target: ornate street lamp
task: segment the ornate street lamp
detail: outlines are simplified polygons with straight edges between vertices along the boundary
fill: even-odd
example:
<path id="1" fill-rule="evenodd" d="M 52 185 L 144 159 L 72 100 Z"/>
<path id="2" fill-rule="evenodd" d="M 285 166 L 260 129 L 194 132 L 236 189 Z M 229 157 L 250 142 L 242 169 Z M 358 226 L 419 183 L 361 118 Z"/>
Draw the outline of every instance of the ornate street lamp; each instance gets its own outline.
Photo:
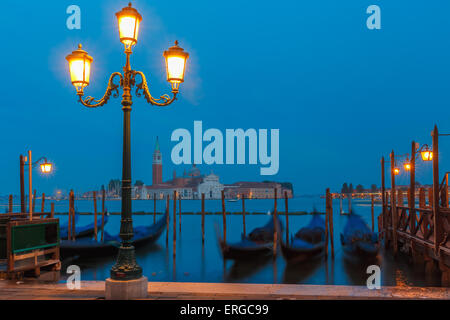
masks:
<path id="1" fill-rule="evenodd" d="M 121 104 L 124 115 L 123 138 L 122 198 L 122 202 L 120 236 L 122 241 L 116 264 L 112 268 L 110 272 L 112 280 L 134 280 L 142 277 L 142 269 L 136 262 L 134 248 L 132 244 L 133 237 L 131 191 L 131 164 L 130 141 L 130 115 L 132 103 L 131 89 L 135 88 L 136 96 L 139 97 L 143 94 L 148 103 L 157 106 L 166 106 L 175 101 L 179 88 L 179 84 L 183 82 L 188 55 L 175 41 L 175 45 L 163 53 L 166 61 L 167 81 L 172 84 L 172 97 L 166 94 L 156 98 L 151 95 L 144 73 L 132 69 L 130 63 L 130 56 L 132 52 L 132 48 L 137 42 L 140 23 L 143 17 L 130 4 L 117 13 L 120 40 L 125 47 L 126 62 L 122 73 L 116 72 L 112 73 L 109 79 L 106 91 L 103 97 L 97 100 L 89 96 L 84 99 L 84 88 L 89 85 L 89 79 L 91 67 L 93 60 L 79 44 L 79 48 L 67 56 L 72 83 L 76 88 L 76 92 L 82 105 L 91 108 L 100 107 L 107 103 L 111 95 L 118 98 L 120 86 L 123 92 Z M 140 77 L 141 82 L 136 84 L 136 76 Z M 118 78 L 119 82 L 114 84 L 114 78 Z"/>
<path id="2" fill-rule="evenodd" d="M 164 51 L 164 56 L 166 61 L 166 65 L 167 81 L 172 84 L 172 90 L 178 90 L 180 83 L 184 82 L 184 74 L 185 70 L 186 62 L 189 56 L 187 52 L 185 52 L 182 48 L 178 46 L 178 41 L 175 41 L 175 45 L 171 47 L 166 51 Z"/>
<path id="3" fill-rule="evenodd" d="M 423 161 L 432 161 L 433 157 L 433 152 L 429 149 L 428 145 L 423 145 L 419 152 L 421 153 L 421 157 Z"/>
<path id="4" fill-rule="evenodd" d="M 404 167 L 405 171 L 410 171 L 411 169 L 411 165 L 409 161 L 408 161 L 404 163 Z"/>
<path id="5" fill-rule="evenodd" d="M 47 162 L 46 158 L 45 161 L 45 162 L 41 164 L 40 163 L 41 172 L 44 173 L 50 173 L 52 170 L 52 164 Z"/>
<path id="6" fill-rule="evenodd" d="M 25 210 L 24 183 L 24 170 L 26 163 L 28 166 L 28 170 L 29 170 L 28 174 L 29 194 L 29 219 L 32 220 L 33 209 L 32 204 L 33 195 L 32 192 L 32 169 L 40 163 L 40 169 L 43 174 L 48 174 L 52 172 L 53 167 L 52 163 L 49 163 L 46 157 L 41 157 L 36 161 L 32 163 L 32 153 L 30 149 L 28 152 L 28 156 L 22 157 L 24 156 L 20 155 L 20 178 L 21 200 L 21 210 L 24 214 Z"/>
<path id="7" fill-rule="evenodd" d="M 403 164 L 405 171 L 410 171 L 411 169 L 411 161 L 409 159 L 409 155 L 407 155 L 406 158 L 405 162 Z"/>
<path id="8" fill-rule="evenodd" d="M 78 44 L 78 49 L 74 51 L 66 57 L 69 63 L 69 69 L 71 77 L 71 82 L 75 87 L 78 93 L 83 93 L 83 88 L 89 85 L 90 74 L 91 66 L 92 61 L 93 63 L 93 58 L 88 55 L 86 51 L 82 50 L 82 44 Z"/>
<path id="9" fill-rule="evenodd" d="M 120 11 L 115 14 L 118 20 L 119 31 L 120 41 L 124 44 L 126 49 L 129 48 L 137 43 L 140 22 L 142 21 L 142 17 L 136 9 L 132 8 L 131 3 L 129 3 L 129 6 L 124 8 Z"/>

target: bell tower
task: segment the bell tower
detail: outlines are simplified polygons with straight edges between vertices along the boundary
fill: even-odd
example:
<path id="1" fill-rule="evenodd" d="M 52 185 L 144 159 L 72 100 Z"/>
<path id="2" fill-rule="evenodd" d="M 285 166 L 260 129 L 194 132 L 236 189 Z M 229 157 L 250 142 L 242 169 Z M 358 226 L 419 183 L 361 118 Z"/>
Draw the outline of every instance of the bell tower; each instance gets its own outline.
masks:
<path id="1" fill-rule="evenodd" d="M 154 185 L 161 184 L 162 182 L 162 156 L 160 150 L 159 141 L 157 136 L 156 140 L 155 149 L 153 153 L 152 174 L 152 184 Z"/>

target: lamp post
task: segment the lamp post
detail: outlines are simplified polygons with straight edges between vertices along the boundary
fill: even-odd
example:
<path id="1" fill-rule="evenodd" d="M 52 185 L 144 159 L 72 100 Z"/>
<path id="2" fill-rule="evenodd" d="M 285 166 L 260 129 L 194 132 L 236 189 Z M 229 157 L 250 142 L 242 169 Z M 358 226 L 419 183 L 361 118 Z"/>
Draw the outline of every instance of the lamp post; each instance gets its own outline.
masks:
<path id="1" fill-rule="evenodd" d="M 21 199 L 21 210 L 23 214 L 27 210 L 25 209 L 24 192 L 24 169 L 26 164 L 28 164 L 28 168 L 29 172 L 28 171 L 29 181 L 29 216 L 30 222 L 32 219 L 33 209 L 32 202 L 33 198 L 32 191 L 32 169 L 40 163 L 40 169 L 42 173 L 47 174 L 51 173 L 53 168 L 53 164 L 48 162 L 46 157 L 42 157 L 33 163 L 32 160 L 32 153 L 30 149 L 28 152 L 28 156 L 24 157 L 20 154 L 20 177 Z"/>
<path id="2" fill-rule="evenodd" d="M 72 83 L 75 87 L 80 103 L 89 108 L 94 108 L 102 106 L 107 103 L 111 95 L 118 98 L 120 86 L 123 92 L 121 104 L 123 112 L 123 149 L 121 219 L 120 235 L 121 243 L 116 264 L 111 268 L 110 275 L 112 280 L 123 281 L 134 280 L 142 278 L 142 268 L 136 263 L 134 248 L 132 244 L 133 233 L 132 218 L 131 187 L 131 164 L 130 141 L 130 115 L 132 103 L 131 89 L 136 88 L 136 96 L 140 97 L 142 93 L 149 104 L 161 107 L 166 106 L 175 101 L 179 90 L 179 86 L 184 80 L 186 61 L 189 55 L 178 45 L 178 41 L 163 54 L 166 63 L 167 79 L 172 88 L 172 97 L 166 94 L 156 98 L 150 94 L 146 78 L 143 72 L 132 70 L 130 63 L 130 57 L 132 53 L 132 47 L 137 43 L 140 23 L 143 17 L 130 4 L 117 13 L 120 41 L 124 44 L 126 60 L 123 73 L 115 72 L 110 76 L 105 94 L 101 99 L 97 100 L 89 96 L 83 99 L 85 87 L 89 85 L 91 65 L 93 60 L 81 46 L 66 57 L 69 64 L 69 69 Z M 140 84 L 136 84 L 137 75 L 141 80 Z M 118 84 L 114 83 L 115 78 L 119 79 Z"/>

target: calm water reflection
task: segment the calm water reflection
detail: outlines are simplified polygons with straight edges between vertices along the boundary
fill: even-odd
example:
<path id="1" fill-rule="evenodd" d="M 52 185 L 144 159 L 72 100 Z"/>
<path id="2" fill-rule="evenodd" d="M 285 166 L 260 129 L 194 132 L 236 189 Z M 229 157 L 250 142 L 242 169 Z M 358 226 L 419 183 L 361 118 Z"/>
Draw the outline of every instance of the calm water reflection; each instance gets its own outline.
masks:
<path id="1" fill-rule="evenodd" d="M 224 261 L 221 256 L 214 225 L 222 226 L 222 215 L 207 215 L 205 221 L 205 243 L 202 247 L 201 230 L 201 215 L 182 215 L 182 232 L 177 225 L 177 240 L 174 248 L 172 217 L 173 203 L 171 202 L 171 222 L 169 228 L 169 241 L 167 245 L 165 231 L 155 244 L 136 250 L 137 259 L 150 281 L 213 282 L 280 283 L 355 285 L 365 285 L 367 277 L 366 270 L 370 264 L 380 265 L 383 285 L 440 286 L 439 274 L 426 277 L 422 269 L 414 267 L 407 256 L 400 255 L 394 260 L 390 251 L 386 252 L 382 250 L 375 261 L 362 261 L 345 258 L 340 243 L 340 233 L 346 221 L 346 217 L 339 214 L 339 200 L 333 202 L 334 214 L 334 232 L 335 260 L 323 256 L 307 262 L 294 265 L 287 265 L 280 252 L 274 260 L 271 256 L 265 259 L 244 262 Z M 71 264 L 78 264 L 82 271 L 82 280 L 103 280 L 109 276 L 109 271 L 116 257 L 64 261 L 63 268 Z M 315 207 L 320 211 L 324 211 L 325 205 L 324 200 L 318 197 L 290 199 L 289 204 L 289 211 L 310 211 Z M 243 227 L 241 215 L 229 214 L 227 218 L 227 242 L 236 242 L 240 240 Z M 273 200 L 246 200 L 246 210 L 250 212 L 266 212 L 273 208 Z M 266 215 L 246 215 L 247 232 L 266 223 L 270 216 Z M 290 215 L 289 220 L 289 229 L 292 234 L 309 222 L 311 216 L 300 216 Z M 370 201 L 354 202 L 352 207 L 371 225 Z M 118 234 L 121 216 L 112 215 L 106 227 L 107 233 Z M 200 200 L 184 200 L 181 207 L 184 212 L 200 211 Z M 133 210 L 151 212 L 153 208 L 153 201 L 133 201 Z M 144 225 L 153 223 L 152 215 L 134 215 L 134 225 Z M 93 201 L 76 201 L 77 211 L 93 211 Z M 221 208 L 221 201 L 206 201 L 206 210 L 220 212 Z M 120 201 L 107 201 L 107 207 L 110 212 L 120 212 Z M 237 212 L 241 210 L 241 202 L 226 202 L 227 211 Z M 67 212 L 67 202 L 56 202 L 56 212 Z M 92 222 L 93 216 L 80 216 L 78 226 Z M 284 201 L 279 201 L 278 208 L 284 224 Z M 158 210 L 163 212 L 165 205 L 164 201 L 158 201 Z M 67 223 L 67 216 L 59 216 L 62 224 Z M 375 209 L 376 217 L 381 212 L 378 205 Z M 35 205 L 40 206 L 39 200 Z M 48 200 L 45 205 L 50 205 Z"/>

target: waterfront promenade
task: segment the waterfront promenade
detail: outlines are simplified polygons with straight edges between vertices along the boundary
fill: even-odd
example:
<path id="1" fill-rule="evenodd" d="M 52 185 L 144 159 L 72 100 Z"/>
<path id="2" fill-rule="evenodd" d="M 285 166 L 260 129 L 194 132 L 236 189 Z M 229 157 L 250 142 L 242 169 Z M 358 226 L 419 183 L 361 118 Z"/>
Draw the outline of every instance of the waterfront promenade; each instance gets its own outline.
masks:
<path id="1" fill-rule="evenodd" d="M 356 300 L 377 299 L 382 300 L 413 299 L 418 300 L 429 299 L 450 300 L 450 289 L 432 287 L 424 288 L 403 286 L 399 287 L 383 287 L 379 290 L 370 290 L 362 286 L 314 285 L 265 284 L 216 283 L 149 282 L 148 287 L 148 300 L 195 300 L 199 299 L 214 300 L 317 300 Z M 80 290 L 68 290 L 65 283 L 49 284 L 30 282 L 17 283 L 13 281 L 2 280 L 0 284 L 0 300 L 89 300 L 104 299 L 105 281 L 82 281 Z"/>

